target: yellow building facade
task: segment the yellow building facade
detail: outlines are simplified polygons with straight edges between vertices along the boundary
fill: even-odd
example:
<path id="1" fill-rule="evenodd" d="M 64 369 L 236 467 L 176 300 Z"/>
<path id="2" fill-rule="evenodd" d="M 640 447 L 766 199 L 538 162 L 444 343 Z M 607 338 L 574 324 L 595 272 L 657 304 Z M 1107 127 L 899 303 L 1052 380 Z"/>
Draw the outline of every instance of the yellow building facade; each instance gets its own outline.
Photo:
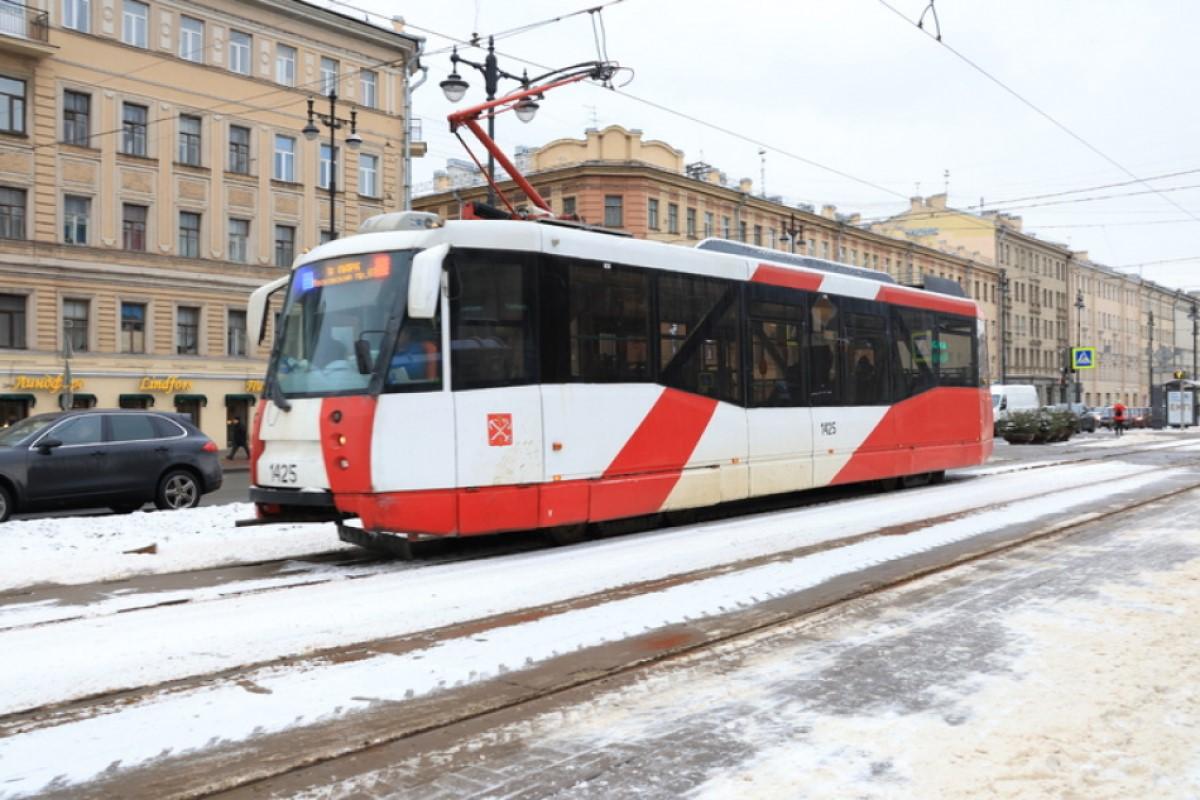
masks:
<path id="1" fill-rule="evenodd" d="M 227 424 L 238 418 L 248 426 L 268 355 L 245 327 L 248 292 L 289 268 L 293 258 L 331 234 L 329 176 L 336 175 L 333 231 L 353 231 L 366 216 L 403 208 L 407 82 L 422 40 L 295 0 L 212 0 L 204 3 L 163 0 L 47 0 L 41 5 L 0 7 L 0 424 L 60 406 L 69 365 L 75 406 L 148 407 L 189 413 L 218 444 L 225 443 Z M 352 109 L 361 148 L 347 148 L 348 123 L 336 133 L 337 149 L 331 154 L 327 126 L 313 142 L 303 136 L 309 97 L 328 115 L 330 90 L 337 92 L 336 116 L 348 122 Z M 424 145 L 410 142 L 409 153 L 421 155 Z"/>

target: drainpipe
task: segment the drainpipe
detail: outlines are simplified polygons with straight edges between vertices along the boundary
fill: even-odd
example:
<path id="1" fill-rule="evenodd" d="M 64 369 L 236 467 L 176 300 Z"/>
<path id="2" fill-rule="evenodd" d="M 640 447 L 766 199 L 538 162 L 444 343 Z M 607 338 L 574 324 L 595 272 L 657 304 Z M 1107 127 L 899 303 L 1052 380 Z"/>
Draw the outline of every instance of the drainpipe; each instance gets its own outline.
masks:
<path id="1" fill-rule="evenodd" d="M 749 194 L 743 192 L 739 201 L 735 207 L 734 214 L 734 238 L 736 239 L 740 236 L 741 230 L 741 211 L 748 201 Z"/>
<path id="2" fill-rule="evenodd" d="M 405 126 L 403 164 L 404 174 L 403 197 L 403 210 L 412 210 L 412 180 L 411 176 L 412 168 L 411 144 L 412 124 L 412 93 L 426 82 L 428 75 L 428 67 L 421 65 L 419 60 L 424 48 L 423 39 L 418 45 L 418 49 L 414 61 L 422 74 L 418 82 L 412 83 L 406 79 L 404 122 Z"/>

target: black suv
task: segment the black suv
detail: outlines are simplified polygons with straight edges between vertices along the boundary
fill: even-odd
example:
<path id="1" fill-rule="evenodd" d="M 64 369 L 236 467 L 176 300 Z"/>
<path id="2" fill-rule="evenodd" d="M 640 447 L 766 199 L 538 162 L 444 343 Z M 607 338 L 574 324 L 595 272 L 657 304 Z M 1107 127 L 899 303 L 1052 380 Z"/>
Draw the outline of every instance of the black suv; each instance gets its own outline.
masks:
<path id="1" fill-rule="evenodd" d="M 0 431 L 0 522 L 16 512 L 103 506 L 119 513 L 133 512 L 151 500 L 162 510 L 196 507 L 202 495 L 220 488 L 222 473 L 216 444 L 192 425 L 187 415 L 123 409 L 87 409 L 33 416 Z"/>

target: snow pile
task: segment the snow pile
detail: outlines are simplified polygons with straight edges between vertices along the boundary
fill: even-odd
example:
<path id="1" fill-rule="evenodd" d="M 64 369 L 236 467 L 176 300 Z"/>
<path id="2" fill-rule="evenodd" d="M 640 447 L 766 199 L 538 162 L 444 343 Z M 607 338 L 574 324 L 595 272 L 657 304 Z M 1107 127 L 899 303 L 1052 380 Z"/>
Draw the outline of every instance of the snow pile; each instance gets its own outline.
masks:
<path id="1" fill-rule="evenodd" d="M 0 525 L 0 591 L 42 583 L 72 584 L 300 556 L 351 548 L 338 540 L 334 524 L 290 524 L 236 528 L 236 520 L 254 518 L 253 504 L 240 503 L 167 512 L 136 512 L 132 514 L 50 518 L 10 521 Z"/>

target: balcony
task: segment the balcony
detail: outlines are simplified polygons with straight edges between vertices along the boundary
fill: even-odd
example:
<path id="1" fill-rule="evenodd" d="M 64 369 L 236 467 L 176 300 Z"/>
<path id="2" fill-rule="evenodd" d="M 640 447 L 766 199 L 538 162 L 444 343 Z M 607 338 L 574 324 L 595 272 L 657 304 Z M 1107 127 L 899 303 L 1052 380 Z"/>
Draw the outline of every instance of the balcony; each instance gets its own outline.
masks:
<path id="1" fill-rule="evenodd" d="M 39 58 L 53 53 L 57 48 L 49 43 L 49 12 L 29 8 L 12 0 L 0 0 L 0 51 Z"/>

